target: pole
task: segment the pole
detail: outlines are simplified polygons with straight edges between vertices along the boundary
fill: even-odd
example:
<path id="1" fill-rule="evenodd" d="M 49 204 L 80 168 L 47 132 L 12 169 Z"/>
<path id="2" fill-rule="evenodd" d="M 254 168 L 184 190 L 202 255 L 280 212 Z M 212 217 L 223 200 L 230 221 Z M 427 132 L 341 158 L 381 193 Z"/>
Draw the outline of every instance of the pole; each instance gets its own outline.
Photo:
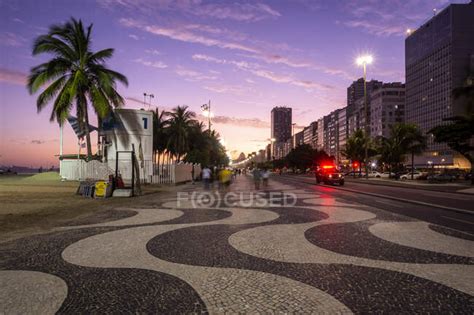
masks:
<path id="1" fill-rule="evenodd" d="M 60 126 L 60 150 L 59 154 L 60 158 L 62 157 L 63 153 L 63 124 L 61 121 Z"/>
<path id="2" fill-rule="evenodd" d="M 363 69 L 364 89 L 364 101 L 365 121 L 365 135 L 366 139 L 365 148 L 365 170 L 366 174 L 365 175 L 366 179 L 368 179 L 368 168 L 367 164 L 368 160 L 368 146 L 369 134 L 368 115 L 367 96 L 366 75 L 366 62 L 364 62 L 363 65 Z"/>
<path id="3" fill-rule="evenodd" d="M 208 120 L 209 130 L 209 134 L 211 134 L 211 102 L 209 99 L 208 108 Z"/>

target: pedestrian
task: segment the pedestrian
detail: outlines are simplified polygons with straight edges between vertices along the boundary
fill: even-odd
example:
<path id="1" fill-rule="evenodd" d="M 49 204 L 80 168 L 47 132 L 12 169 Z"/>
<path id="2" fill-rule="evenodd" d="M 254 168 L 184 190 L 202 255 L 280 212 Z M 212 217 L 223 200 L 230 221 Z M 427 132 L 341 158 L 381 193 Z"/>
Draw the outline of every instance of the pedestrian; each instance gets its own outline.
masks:
<path id="1" fill-rule="evenodd" d="M 261 172 L 258 168 L 254 168 L 252 172 L 255 188 L 257 190 L 261 189 L 260 188 Z"/>
<path id="2" fill-rule="evenodd" d="M 210 186 L 211 175 L 211 171 L 207 166 L 202 169 L 202 178 L 204 183 L 204 187 L 207 191 L 208 190 Z"/>
<path id="3" fill-rule="evenodd" d="M 270 171 L 268 169 L 264 169 L 262 172 L 262 180 L 263 186 L 264 188 L 268 187 L 268 183 L 270 174 Z"/>

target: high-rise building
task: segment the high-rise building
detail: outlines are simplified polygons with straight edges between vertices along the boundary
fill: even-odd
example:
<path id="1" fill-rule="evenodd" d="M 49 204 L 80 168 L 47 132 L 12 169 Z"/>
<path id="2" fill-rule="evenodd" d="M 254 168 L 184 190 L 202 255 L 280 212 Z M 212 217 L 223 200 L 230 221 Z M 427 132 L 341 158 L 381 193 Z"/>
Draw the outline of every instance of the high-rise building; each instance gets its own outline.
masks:
<path id="1" fill-rule="evenodd" d="M 284 142 L 289 139 L 292 135 L 292 109 L 288 107 L 274 107 L 271 112 L 271 137 L 275 139 L 276 142 Z"/>
<path id="2" fill-rule="evenodd" d="M 309 125 L 310 126 L 305 127 L 303 131 L 304 133 L 304 143 L 309 145 L 314 148 L 317 148 L 317 129 L 318 125 L 316 120 Z"/>
<path id="3" fill-rule="evenodd" d="M 271 138 L 274 139 L 272 150 L 272 155 L 276 158 L 282 158 L 284 153 L 284 146 L 281 144 L 286 142 L 287 140 L 292 138 L 292 109 L 288 107 L 274 107 L 271 112 Z"/>
<path id="4" fill-rule="evenodd" d="M 404 122 L 405 104 L 405 84 L 398 82 L 393 83 L 384 83 L 381 88 L 375 90 L 371 93 L 370 110 L 370 133 L 371 137 L 375 137 L 379 136 L 388 137 L 390 136 L 390 129 L 394 124 Z"/>
<path id="5" fill-rule="evenodd" d="M 347 89 L 347 113 L 351 115 L 357 100 L 364 97 L 364 78 L 359 78 L 358 80 L 353 82 Z M 366 82 L 367 94 L 368 98 L 372 91 L 380 87 L 383 83 L 379 81 L 375 80 L 371 80 Z"/>
<path id="6" fill-rule="evenodd" d="M 336 158 L 337 158 L 338 154 L 338 116 L 339 110 L 335 110 L 328 115 L 323 117 L 325 127 L 324 130 L 324 149 L 327 154 Z"/>
<path id="7" fill-rule="evenodd" d="M 348 136 L 352 135 L 357 129 L 365 129 L 365 114 L 364 91 L 364 82 L 363 77 L 352 83 L 347 89 L 347 100 L 346 115 L 348 123 Z M 372 92 L 382 86 L 383 82 L 375 80 L 371 80 L 366 82 L 367 97 L 367 107 L 370 103 L 370 96 Z M 368 113 L 370 116 L 370 111 Z"/>
<path id="8" fill-rule="evenodd" d="M 305 144 L 304 143 L 304 130 L 301 131 L 294 134 L 294 141 L 295 147 L 299 145 Z"/>
<path id="9" fill-rule="evenodd" d="M 432 128 L 445 123 L 443 119 L 457 115 L 463 112 L 462 106 L 454 100 L 451 93 L 454 88 L 461 86 L 468 75 L 474 53 L 474 1 L 467 4 L 451 4 L 417 29 L 411 32 L 405 41 L 406 91 L 406 121 L 416 123 L 424 133 L 428 133 Z M 424 156 L 415 159 L 415 166 L 426 166 L 431 165 L 438 166 L 467 167 L 468 163 L 449 149 L 445 143 L 435 143 L 432 137 L 428 137 L 428 149 Z"/>
<path id="10" fill-rule="evenodd" d="M 345 150 L 346 143 L 347 139 L 347 118 L 346 113 L 347 107 L 343 107 L 345 108 L 340 109 L 338 113 L 338 153 L 336 157 L 336 162 L 339 164 L 345 162 L 346 158 L 342 155 L 342 151 Z"/>
<path id="11" fill-rule="evenodd" d="M 317 150 L 324 150 L 325 138 L 324 118 L 320 118 L 317 122 L 317 139 L 316 146 Z"/>

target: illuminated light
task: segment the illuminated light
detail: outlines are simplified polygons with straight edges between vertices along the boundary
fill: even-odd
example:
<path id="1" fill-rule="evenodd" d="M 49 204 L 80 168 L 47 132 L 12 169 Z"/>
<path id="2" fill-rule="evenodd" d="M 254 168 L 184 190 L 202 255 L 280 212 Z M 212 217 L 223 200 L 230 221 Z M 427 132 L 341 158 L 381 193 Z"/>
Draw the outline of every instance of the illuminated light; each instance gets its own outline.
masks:
<path id="1" fill-rule="evenodd" d="M 209 117 L 213 118 L 214 117 L 214 113 L 212 112 L 207 111 L 209 110 L 203 110 L 202 113 L 203 116 L 207 118 Z"/>
<path id="2" fill-rule="evenodd" d="M 363 65 L 371 64 L 373 61 L 373 56 L 369 55 L 364 55 L 356 58 L 356 64 L 360 66 Z"/>
<path id="3" fill-rule="evenodd" d="M 412 31 L 409 27 L 406 31 L 406 34 L 409 35 L 413 32 Z"/>
<path id="4" fill-rule="evenodd" d="M 326 169 L 331 169 L 335 167 L 332 165 L 323 165 L 323 167 L 321 168 Z"/>

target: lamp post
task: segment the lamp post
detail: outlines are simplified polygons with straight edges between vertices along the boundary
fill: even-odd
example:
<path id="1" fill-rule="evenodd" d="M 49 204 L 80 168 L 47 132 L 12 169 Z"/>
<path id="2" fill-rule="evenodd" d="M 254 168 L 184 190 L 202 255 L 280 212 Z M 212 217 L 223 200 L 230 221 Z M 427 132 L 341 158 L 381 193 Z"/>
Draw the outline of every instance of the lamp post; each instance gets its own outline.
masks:
<path id="1" fill-rule="evenodd" d="M 209 100 L 210 101 L 206 104 L 201 105 L 201 108 L 203 112 L 207 113 L 208 119 L 208 124 L 209 134 L 211 134 L 211 101 Z"/>
<path id="2" fill-rule="evenodd" d="M 358 57 L 356 60 L 357 65 L 363 67 L 364 94 L 364 106 L 365 126 L 364 124 L 365 136 L 367 141 L 364 146 L 365 148 L 365 154 L 364 152 L 365 160 L 365 176 L 367 180 L 368 178 L 368 164 L 367 166 L 368 158 L 368 139 L 370 128 L 369 130 L 368 112 L 367 97 L 366 74 L 366 69 L 367 65 L 372 63 L 374 58 L 370 55 L 365 55 Z"/>
<path id="3" fill-rule="evenodd" d="M 143 93 L 144 97 L 144 105 L 148 105 L 148 109 L 150 109 L 151 103 L 151 99 L 154 98 L 154 94 L 151 94 Z M 147 104 L 146 99 L 147 95 L 149 97 L 149 101 Z"/>

